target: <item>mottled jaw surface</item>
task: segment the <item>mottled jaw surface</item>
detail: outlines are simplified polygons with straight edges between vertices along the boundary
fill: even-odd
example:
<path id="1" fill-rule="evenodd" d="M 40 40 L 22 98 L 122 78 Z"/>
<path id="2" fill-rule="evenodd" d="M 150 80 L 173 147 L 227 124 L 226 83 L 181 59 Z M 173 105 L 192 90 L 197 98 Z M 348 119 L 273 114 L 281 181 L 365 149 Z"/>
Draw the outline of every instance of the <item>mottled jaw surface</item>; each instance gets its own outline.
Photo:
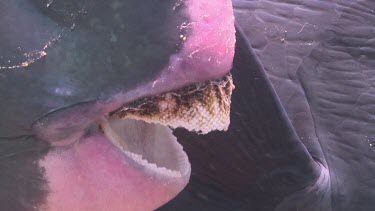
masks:
<path id="1" fill-rule="evenodd" d="M 165 93 L 155 96 L 143 98 L 126 105 L 117 111 L 111 113 L 109 117 L 103 120 L 101 124 L 103 131 L 109 140 L 116 146 L 127 156 L 135 161 L 136 163 L 152 173 L 162 176 L 173 177 L 180 177 L 187 174 L 190 169 L 188 159 L 181 146 L 173 135 L 171 128 L 175 128 L 182 127 L 190 131 L 205 134 L 211 131 L 218 130 L 227 130 L 230 122 L 229 116 L 230 112 L 231 95 L 234 88 L 231 75 L 227 75 L 219 80 L 209 81 L 189 86 L 176 91 Z"/>

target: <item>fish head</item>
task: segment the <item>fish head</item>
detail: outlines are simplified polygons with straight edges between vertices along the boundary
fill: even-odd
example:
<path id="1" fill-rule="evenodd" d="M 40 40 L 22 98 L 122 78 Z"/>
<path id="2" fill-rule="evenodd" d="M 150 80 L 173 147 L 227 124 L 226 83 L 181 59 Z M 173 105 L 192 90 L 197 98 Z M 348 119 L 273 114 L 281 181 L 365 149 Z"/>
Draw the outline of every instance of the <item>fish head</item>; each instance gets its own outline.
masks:
<path id="1" fill-rule="evenodd" d="M 138 107 L 131 108 L 133 118 L 124 119 L 124 110 L 131 102 L 141 106 L 143 101 L 158 102 L 159 114 L 164 113 L 159 109 L 167 102 L 172 102 L 176 116 L 181 113 L 191 112 L 192 104 L 181 104 L 186 99 L 196 99 L 208 90 L 217 90 L 230 96 L 232 86 L 230 82 L 221 83 L 211 82 L 225 76 L 231 68 L 234 54 L 235 34 L 232 4 L 230 0 L 207 1 L 203 0 L 177 0 L 155 1 L 125 0 L 62 1 L 54 0 L 2 0 L 0 4 L 0 32 L 0 94 L 2 98 L 0 117 L 0 137 L 5 150 L 9 145 L 9 159 L 3 162 L 17 161 L 17 166 L 9 167 L 10 175 L 23 173 L 31 175 L 23 191 L 13 191 L 13 203 L 6 203 L 9 208 L 21 210 L 152 210 L 164 204 L 178 194 L 188 182 L 191 170 L 187 157 L 166 123 L 162 125 L 156 121 L 142 122 L 146 112 L 134 112 Z M 15 186 L 22 184 L 22 178 L 15 177 L 12 181 Z M 155 109 L 146 108 L 148 116 L 153 117 Z M 179 93 L 178 99 L 171 97 Z M 187 116 L 181 115 L 182 122 Z"/>

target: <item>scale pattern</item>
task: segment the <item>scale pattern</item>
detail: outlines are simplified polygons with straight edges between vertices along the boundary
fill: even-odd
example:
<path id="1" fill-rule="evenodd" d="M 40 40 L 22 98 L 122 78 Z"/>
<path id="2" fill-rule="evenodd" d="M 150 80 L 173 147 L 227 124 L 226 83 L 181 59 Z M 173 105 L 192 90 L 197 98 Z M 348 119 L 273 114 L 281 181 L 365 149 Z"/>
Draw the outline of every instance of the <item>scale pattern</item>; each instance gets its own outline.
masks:
<path id="1" fill-rule="evenodd" d="M 230 111 L 231 97 L 234 87 L 231 75 L 226 75 L 223 79 L 195 84 L 176 91 L 161 94 L 161 95 L 143 98 L 126 105 L 121 109 L 113 114 L 114 117 L 142 120 L 149 123 L 156 123 L 169 126 L 173 128 L 183 127 L 188 130 L 203 134 L 206 134 L 211 131 L 218 130 L 224 131 L 227 130 L 230 122 Z"/>

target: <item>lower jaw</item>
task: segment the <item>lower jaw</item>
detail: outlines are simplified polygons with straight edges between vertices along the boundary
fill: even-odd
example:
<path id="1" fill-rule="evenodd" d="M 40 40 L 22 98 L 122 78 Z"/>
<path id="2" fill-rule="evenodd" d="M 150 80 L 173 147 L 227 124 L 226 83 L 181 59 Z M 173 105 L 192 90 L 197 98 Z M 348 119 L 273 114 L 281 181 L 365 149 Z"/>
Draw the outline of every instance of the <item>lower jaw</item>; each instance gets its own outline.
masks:
<path id="1" fill-rule="evenodd" d="M 189 180 L 191 169 L 186 155 L 168 127 L 157 125 L 149 125 L 150 129 L 156 129 L 166 135 L 164 140 L 170 145 L 181 148 L 174 158 L 180 161 L 174 163 L 174 170 L 170 169 L 157 167 L 152 164 L 146 164 L 134 158 L 131 153 L 125 151 L 117 146 L 103 134 L 96 132 L 85 137 L 74 145 L 65 149 L 59 148 L 48 154 L 40 164 L 46 170 L 46 178 L 49 182 L 49 187 L 50 193 L 47 199 L 46 210 L 90 210 L 94 211 L 98 208 L 106 207 L 110 210 L 152 210 L 161 206 L 176 196 L 185 187 Z"/>

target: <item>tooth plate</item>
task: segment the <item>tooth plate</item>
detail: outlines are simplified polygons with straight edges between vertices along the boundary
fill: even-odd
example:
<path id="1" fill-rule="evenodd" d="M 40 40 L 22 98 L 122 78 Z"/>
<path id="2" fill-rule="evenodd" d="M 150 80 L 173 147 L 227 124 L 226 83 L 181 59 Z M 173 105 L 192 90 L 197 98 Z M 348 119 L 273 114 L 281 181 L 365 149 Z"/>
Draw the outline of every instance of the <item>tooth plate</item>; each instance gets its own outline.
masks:
<path id="1" fill-rule="evenodd" d="M 143 98 L 125 106 L 120 110 L 114 113 L 113 116 L 121 118 L 128 118 L 140 120 L 150 123 L 158 123 L 163 125 L 167 125 L 173 128 L 183 127 L 190 131 L 205 134 L 214 130 L 219 130 L 223 131 L 227 130 L 230 122 L 230 109 L 231 97 L 234 87 L 231 75 L 227 75 L 221 80 L 210 81 L 203 83 L 195 84 L 177 91 L 165 93 L 157 96 Z"/>

